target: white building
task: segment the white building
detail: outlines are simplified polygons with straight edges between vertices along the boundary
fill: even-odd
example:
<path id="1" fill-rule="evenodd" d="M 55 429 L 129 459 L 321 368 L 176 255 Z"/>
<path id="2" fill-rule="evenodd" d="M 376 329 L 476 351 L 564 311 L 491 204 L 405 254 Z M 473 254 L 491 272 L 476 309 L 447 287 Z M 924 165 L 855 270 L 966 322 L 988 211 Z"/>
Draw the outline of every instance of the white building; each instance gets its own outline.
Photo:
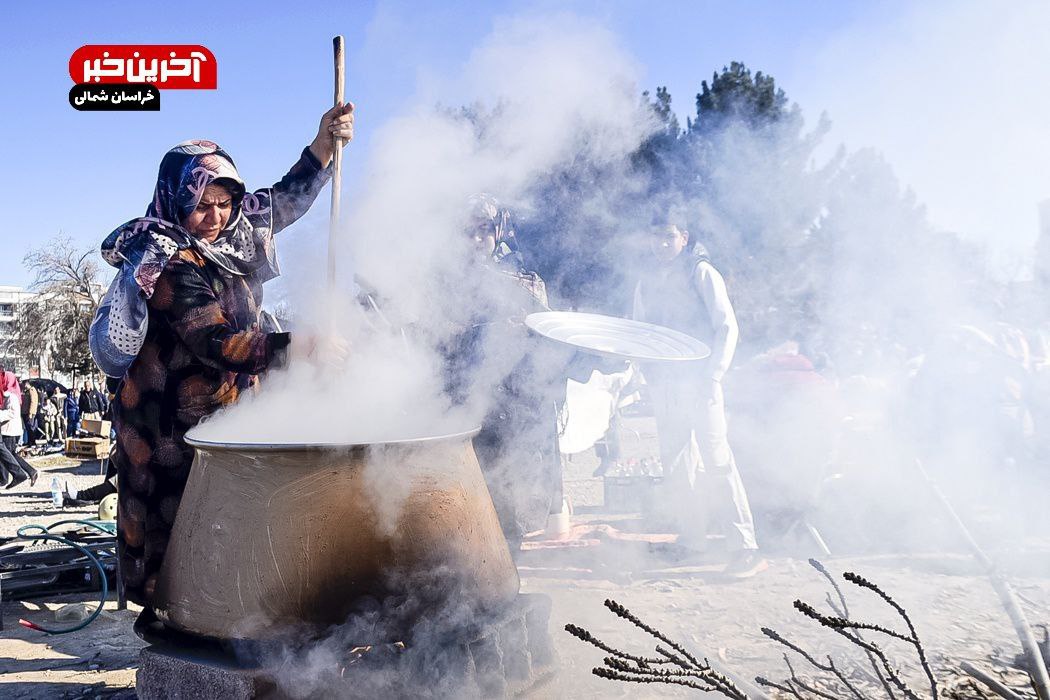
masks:
<path id="1" fill-rule="evenodd" d="M 52 368 L 50 352 L 46 352 L 41 356 L 27 359 L 19 356 L 13 351 L 12 345 L 18 330 L 18 322 L 21 307 L 25 304 L 41 298 L 39 293 L 29 291 L 22 287 L 0 285 L 0 361 L 6 369 L 13 371 L 19 378 L 32 377 L 53 378 L 68 387 L 72 378 Z M 98 289 L 100 295 L 103 290 Z"/>
<path id="2" fill-rule="evenodd" d="M 21 360 L 13 355 L 11 351 L 11 345 L 17 331 L 18 312 L 20 305 L 36 297 L 35 293 L 27 291 L 23 287 L 0 285 L 0 359 L 8 369 L 10 369 L 20 376 L 28 374 L 30 368 L 21 366 Z M 38 366 L 31 369 L 43 369 L 42 364 L 38 362 Z"/>

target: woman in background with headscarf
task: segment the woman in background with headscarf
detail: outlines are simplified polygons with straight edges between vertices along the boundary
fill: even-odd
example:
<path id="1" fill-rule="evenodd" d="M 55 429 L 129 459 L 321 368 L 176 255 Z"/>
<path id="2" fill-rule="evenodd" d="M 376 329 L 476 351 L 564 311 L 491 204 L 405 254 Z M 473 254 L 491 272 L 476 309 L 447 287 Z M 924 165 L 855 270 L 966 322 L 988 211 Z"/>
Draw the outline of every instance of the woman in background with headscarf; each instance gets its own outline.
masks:
<path id="1" fill-rule="evenodd" d="M 295 353 L 312 355 L 317 340 L 304 335 L 294 337 L 262 327 L 260 316 L 263 283 L 279 275 L 273 236 L 305 214 L 327 180 L 337 138 L 348 144 L 353 135 L 352 103 L 325 112 L 316 136 L 286 175 L 272 187 L 248 192 L 230 156 L 212 141 L 186 141 L 169 150 L 161 162 L 154 193 L 145 215 L 118 227 L 102 244 L 102 256 L 119 271 L 102 304 L 90 331 L 92 355 L 108 376 L 121 378 L 112 409 L 117 441 L 112 456 L 119 480 L 118 537 L 121 573 L 129 599 L 144 605 L 143 623 L 155 622 L 151 605 L 157 579 L 194 456 L 183 436 L 197 423 L 257 385 L 258 375 L 281 361 L 290 346 Z"/>
<path id="2" fill-rule="evenodd" d="M 557 409 L 564 402 L 565 371 L 572 354 L 532 338 L 523 324 L 526 314 L 549 310 L 545 284 L 539 274 L 527 268 L 515 234 L 511 213 L 487 193 L 471 196 L 466 231 L 476 255 L 471 284 L 477 291 L 462 302 L 473 311 L 469 325 L 445 345 L 447 389 L 455 401 L 466 402 L 471 392 L 494 390 L 489 397 L 474 396 L 486 401 L 488 412 L 473 443 L 506 538 L 515 549 L 525 533 L 545 527 L 548 513 L 561 511 L 561 465 L 557 450 Z"/>

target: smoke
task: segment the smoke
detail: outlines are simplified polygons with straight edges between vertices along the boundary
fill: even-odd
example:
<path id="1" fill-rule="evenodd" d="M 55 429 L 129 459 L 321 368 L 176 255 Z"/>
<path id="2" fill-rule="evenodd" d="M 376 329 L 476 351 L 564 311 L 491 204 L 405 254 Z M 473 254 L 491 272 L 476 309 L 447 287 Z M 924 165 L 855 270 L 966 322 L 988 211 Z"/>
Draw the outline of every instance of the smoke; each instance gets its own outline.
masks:
<path id="1" fill-rule="evenodd" d="M 1037 404 L 1039 329 L 1024 303 L 1025 288 L 1001 284 L 989 271 L 987 249 L 942 230 L 881 154 L 866 150 L 821 156 L 828 148 L 827 125 L 789 107 L 779 125 L 726 124 L 668 155 L 655 146 L 667 127 L 639 97 L 638 68 L 608 31 L 569 15 L 503 21 L 481 42 L 459 74 L 421 86 L 419 101 L 375 131 L 373 157 L 364 167 L 363 186 L 346 206 L 347 226 L 336 251 L 344 274 L 336 296 L 314 279 L 296 279 L 291 297 L 298 331 L 324 333 L 334 326 L 351 341 L 350 360 L 337 366 L 296 365 L 267 377 L 266 390 L 201 426 L 201 438 L 249 442 L 377 442 L 460 431 L 476 425 L 494 408 L 494 390 L 536 345 L 515 323 L 523 306 L 475 264 L 465 231 L 470 194 L 490 191 L 515 213 L 528 265 L 544 273 L 553 306 L 627 314 L 634 280 L 652 263 L 636 235 L 655 219 L 676 219 L 710 250 L 715 266 L 725 275 L 742 329 L 734 370 L 725 381 L 732 436 L 748 488 L 775 493 L 788 481 L 812 484 L 811 493 L 875 479 L 881 500 L 924 500 L 909 462 L 921 455 L 941 478 L 949 478 L 961 435 L 982 435 L 997 424 L 981 451 L 966 450 L 973 465 L 952 487 L 967 500 L 987 495 L 1001 463 L 1028 463 L 1041 448 L 1032 422 L 1046 411 Z M 488 328 L 458 398 L 449 394 L 448 345 L 481 318 Z M 818 399 L 782 382 L 802 376 L 821 386 Z M 956 347 L 976 347 L 978 356 L 965 367 L 949 361 Z M 970 413 L 948 410 L 960 386 L 966 390 Z M 659 169 L 639 167 L 639 148 L 655 151 Z M 381 312 L 364 311 L 353 297 L 362 290 Z M 859 497 L 865 488 L 851 486 L 839 501 Z M 546 383 L 528 370 L 520 382 Z"/>
<path id="2" fill-rule="evenodd" d="M 918 458 L 968 517 L 980 520 L 995 544 L 1037 531 L 1037 504 L 1025 490 L 1042 480 L 1035 457 L 1040 443 L 1033 416 L 1042 401 L 1040 376 L 1030 358 L 1041 331 L 1025 308 L 1034 289 L 996 280 L 987 248 L 942 230 L 881 155 L 871 151 L 843 152 L 823 162 L 811 157 L 822 131 L 799 131 L 787 124 L 771 129 L 734 125 L 703 136 L 703 147 L 691 153 L 690 168 L 709 176 L 701 193 L 677 192 L 677 206 L 691 231 L 709 248 L 714 265 L 725 274 L 742 331 L 733 371 L 725 379 L 731 441 L 758 520 L 760 546 L 774 551 L 799 545 L 785 530 L 802 515 L 822 530 L 833 551 L 915 552 L 961 546 L 957 536 L 942 520 L 932 493 L 914 464 Z"/>
<path id="3" fill-rule="evenodd" d="M 1031 247 L 1037 235 L 1036 203 L 1050 195 L 1050 178 L 1044 165 L 1050 157 L 1050 138 L 1042 124 L 1050 106 L 1050 96 L 1029 87 L 1040 79 L 1040 67 L 1050 61 L 1050 7 L 1039 1 L 1015 2 L 1004 8 L 981 2 L 949 1 L 899 5 L 896 12 L 883 5 L 869 8 L 825 43 L 808 47 L 797 70 L 799 84 L 789 91 L 812 115 L 827 110 L 834 122 L 829 147 L 844 143 L 850 148 L 876 147 L 884 153 L 906 184 L 917 192 L 939 227 L 959 233 L 968 240 L 986 243 L 997 273 L 1011 276 L 1031 273 Z"/>
<path id="4" fill-rule="evenodd" d="M 199 439 L 252 443 L 379 443 L 460 432 L 485 421 L 487 428 L 475 441 L 505 531 L 513 538 L 542 525 L 549 513 L 555 397 L 564 383 L 565 358 L 528 335 L 521 322 L 523 313 L 537 304 L 514 276 L 480 263 L 469 230 L 472 194 L 488 192 L 523 219 L 546 204 L 534 198 L 537 182 L 578 161 L 615 164 L 624 161 L 657 125 L 641 100 L 634 64 L 607 31 L 573 16 L 501 21 L 472 54 L 460 76 L 421 88 L 419 102 L 375 130 L 371 160 L 361 166 L 363 187 L 344 206 L 346 225 L 336 249 L 342 276 L 336 293 L 313 279 L 293 280 L 287 302 L 296 310 L 292 338 L 337 332 L 351 345 L 346 362 L 296 361 L 264 377 L 263 390 L 201 424 L 193 435 Z M 476 610 L 476 587 L 462 582 L 463 571 L 447 571 L 453 564 L 416 558 L 416 571 L 398 571 L 397 587 L 413 594 L 379 601 L 321 636 L 264 657 L 284 691 L 310 696 L 323 692 L 347 659 L 347 647 L 406 638 L 385 633 L 392 620 L 414 619 L 410 647 L 400 664 L 417 670 L 393 676 L 383 668 L 354 682 L 413 684 L 407 695 L 460 696 L 464 691 L 454 673 L 440 679 L 442 653 L 458 653 L 459 635 L 485 617 Z M 423 464 L 388 464 L 374 448 L 363 473 L 381 531 L 403 537 L 412 519 L 438 517 L 405 507 L 407 500 L 431 494 L 437 482 Z M 477 504 L 439 506 L 485 520 Z M 472 579 L 486 574 L 480 565 L 469 572 Z M 481 532 L 483 522 L 458 531 Z M 325 269 L 320 262 L 298 268 Z M 431 94 L 444 96 L 435 106 Z"/>
<path id="5" fill-rule="evenodd" d="M 363 166 L 363 189 L 347 206 L 346 229 L 335 250 L 344 274 L 337 294 L 307 278 L 290 295 L 297 330 L 325 335 L 333 327 L 351 342 L 350 361 L 329 367 L 294 367 L 268 376 L 266 391 L 205 423 L 197 433 L 201 438 L 247 442 L 369 442 L 412 437 L 471 426 L 488 411 L 491 390 L 523 356 L 528 346 L 523 333 L 489 333 L 467 406 L 454 412 L 444 391 L 441 346 L 478 320 L 509 319 L 522 309 L 487 272 L 477 269 L 466 228 L 471 194 L 489 192 L 517 213 L 544 205 L 530 200 L 530 190 L 545 174 L 579 160 L 598 163 L 623 161 L 655 126 L 638 97 L 636 69 L 610 33 L 572 16 L 502 21 L 472 54 L 459 79 L 420 92 L 461 95 L 472 107 L 463 110 L 424 101 L 376 129 L 374 157 Z M 354 302 L 348 270 L 382 313 L 365 316 Z"/>
<path id="6" fill-rule="evenodd" d="M 518 215 L 526 259 L 545 273 L 554 308 L 580 307 L 623 315 L 636 277 L 654 264 L 636 235 L 656 218 L 676 220 L 707 246 L 736 306 L 743 337 L 725 387 L 730 413 L 730 439 L 759 521 L 759 545 L 771 551 L 793 547 L 785 531 L 802 515 L 822 529 L 833 550 L 906 552 L 958 544 L 940 525 L 931 494 L 912 465 L 919 457 L 968 515 L 981 515 L 997 534 L 1030 532 L 1038 522 L 1032 484 L 1045 415 L 1045 356 L 1034 358 L 1046 319 L 1021 313 L 1032 288 L 1004 284 L 989 274 L 987 250 L 943 231 L 880 153 L 861 150 L 817 158 L 826 130 L 792 110 L 780 128 L 731 124 L 679 149 L 661 172 L 639 166 L 636 154 L 665 128 L 641 99 L 637 67 L 609 32 L 572 16 L 504 21 L 475 50 L 460 75 L 423 87 L 420 101 L 376 130 L 374 156 L 364 167 L 363 186 L 346 208 L 347 226 L 336 250 L 344 272 L 337 294 L 312 279 L 291 286 L 297 334 L 324 334 L 335 328 L 351 343 L 349 360 L 329 365 L 299 362 L 266 377 L 264 391 L 201 425 L 197 437 L 235 442 L 372 443 L 457 432 L 476 426 L 523 386 L 549 386 L 564 375 L 565 362 L 545 360 L 520 325 L 521 303 L 477 263 L 467 229 L 470 194 L 489 191 Z M 510 501 L 530 511 L 530 492 L 545 475 L 525 467 L 521 454 L 487 474 L 491 490 L 507 487 Z M 450 391 L 447 349 L 465 330 L 486 327 L 465 383 Z M 393 487 L 400 475 L 393 468 L 373 476 L 394 527 L 405 495 Z M 297 665 L 296 678 L 318 678 L 338 652 L 314 651 Z M 509 415 L 503 439 L 530 447 L 540 439 Z M 646 567 L 643 557 L 618 563 L 625 569 Z M 337 648 L 347 640 L 341 630 L 327 640 Z M 693 173 L 684 187 L 673 173 Z"/>

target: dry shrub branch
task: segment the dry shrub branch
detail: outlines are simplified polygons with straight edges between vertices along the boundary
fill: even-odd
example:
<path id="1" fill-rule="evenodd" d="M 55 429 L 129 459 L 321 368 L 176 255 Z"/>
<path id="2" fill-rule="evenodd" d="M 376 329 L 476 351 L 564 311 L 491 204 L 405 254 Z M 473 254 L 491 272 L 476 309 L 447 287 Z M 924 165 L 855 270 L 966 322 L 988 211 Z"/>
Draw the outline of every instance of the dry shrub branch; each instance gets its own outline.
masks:
<path id="1" fill-rule="evenodd" d="M 793 606 L 799 613 L 840 635 L 864 654 L 879 684 L 872 686 L 881 698 L 914 700 L 941 698 L 937 680 L 930 666 L 927 653 L 905 608 L 878 585 L 853 572 L 842 573 L 842 579 L 857 587 L 874 593 L 902 620 L 907 631 L 903 632 L 881 625 L 852 619 L 844 592 L 836 579 L 819 561 L 811 559 L 809 563 L 830 585 L 834 594 L 827 592 L 825 601 L 832 614 L 822 613 L 809 604 L 797 599 Z M 740 689 L 747 683 L 737 682 L 727 673 L 713 669 L 708 658 L 699 659 L 664 633 L 641 620 L 617 601 L 605 600 L 605 606 L 616 615 L 655 638 L 659 643 L 655 648 L 657 656 L 647 657 L 620 650 L 594 636 L 590 631 L 573 624 L 566 625 L 565 630 L 578 639 L 600 649 L 607 654 L 601 666 L 592 669 L 592 673 L 605 679 L 633 683 L 660 683 L 685 686 L 739 700 L 763 697 L 757 688 Z M 765 636 L 788 650 L 783 656 L 788 675 L 785 679 L 774 681 L 761 676 L 754 677 L 757 684 L 800 700 L 852 698 L 862 700 L 875 696 L 866 694 L 828 654 L 821 659 L 771 628 L 763 627 L 761 631 Z M 913 649 L 929 687 L 918 691 L 907 684 L 897 666 L 875 638 L 880 635 L 906 643 Z M 815 670 L 816 677 L 808 679 L 800 677 L 796 672 L 790 653 L 796 654 Z M 1000 697 L 1017 697 L 1004 688 L 1007 693 L 999 693 Z"/>

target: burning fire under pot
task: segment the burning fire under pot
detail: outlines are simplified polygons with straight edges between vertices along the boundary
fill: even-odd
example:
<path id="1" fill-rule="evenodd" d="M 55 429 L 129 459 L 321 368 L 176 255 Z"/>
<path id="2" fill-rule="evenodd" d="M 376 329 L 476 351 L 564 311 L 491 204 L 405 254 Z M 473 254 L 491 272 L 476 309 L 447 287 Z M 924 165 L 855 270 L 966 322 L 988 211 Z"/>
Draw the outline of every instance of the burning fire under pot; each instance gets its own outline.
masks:
<path id="1" fill-rule="evenodd" d="M 361 656 L 360 648 L 403 649 L 419 663 L 431 666 L 440 655 L 447 675 L 460 667 L 463 683 L 473 683 L 484 695 L 503 694 L 507 682 L 527 683 L 553 658 L 547 628 L 549 600 L 519 593 L 519 578 L 471 443 L 474 430 L 455 434 L 370 444 L 243 444 L 206 441 L 187 435 L 197 453 L 172 533 L 155 594 L 157 616 L 173 634 L 143 654 L 136 685 L 140 697 L 172 697 L 170 682 L 191 683 L 206 677 L 193 653 L 198 645 L 240 650 L 271 647 L 285 639 L 322 638 L 337 626 L 344 626 L 348 666 L 337 670 L 341 676 Z M 246 671 L 243 652 L 229 670 L 238 677 L 252 680 L 232 697 L 253 697 L 275 692 L 266 659 L 247 659 L 256 668 Z M 213 676 L 204 687 L 215 692 Z"/>

